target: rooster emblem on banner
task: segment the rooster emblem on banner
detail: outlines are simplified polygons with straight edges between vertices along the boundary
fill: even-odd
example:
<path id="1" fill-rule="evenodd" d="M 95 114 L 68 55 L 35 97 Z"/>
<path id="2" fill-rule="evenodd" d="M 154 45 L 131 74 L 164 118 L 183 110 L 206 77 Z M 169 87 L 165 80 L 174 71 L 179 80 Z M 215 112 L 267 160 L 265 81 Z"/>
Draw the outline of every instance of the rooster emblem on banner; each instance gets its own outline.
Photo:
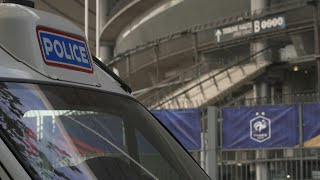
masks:
<path id="1" fill-rule="evenodd" d="M 260 112 L 262 113 L 257 112 L 256 115 L 256 117 L 250 120 L 250 138 L 255 141 L 261 143 L 271 138 L 271 120 L 265 116 L 265 112 Z"/>
<path id="2" fill-rule="evenodd" d="M 267 122 L 264 120 L 260 121 L 259 121 L 255 123 L 254 124 L 254 129 L 257 131 L 259 131 L 259 133 L 263 130 L 267 128 Z"/>

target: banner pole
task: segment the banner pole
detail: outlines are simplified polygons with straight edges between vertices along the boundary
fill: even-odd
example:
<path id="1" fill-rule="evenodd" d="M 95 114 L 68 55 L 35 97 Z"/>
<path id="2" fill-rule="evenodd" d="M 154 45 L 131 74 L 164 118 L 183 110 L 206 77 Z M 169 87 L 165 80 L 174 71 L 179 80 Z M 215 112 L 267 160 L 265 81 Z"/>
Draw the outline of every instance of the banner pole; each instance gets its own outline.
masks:
<path id="1" fill-rule="evenodd" d="M 201 162 L 201 166 L 207 173 L 206 162 L 206 137 L 205 120 L 206 122 L 205 117 L 206 119 L 205 113 L 205 109 L 200 109 L 201 111 L 201 124 L 202 128 L 201 135 L 201 147 L 200 156 Z"/>
<path id="2" fill-rule="evenodd" d="M 300 104 L 298 105 L 299 121 L 299 146 L 302 147 L 303 147 L 304 142 L 303 135 L 303 110 L 302 106 L 304 105 Z"/>
<path id="3" fill-rule="evenodd" d="M 207 113 L 208 125 L 207 123 L 208 134 L 207 138 L 208 142 L 208 147 L 207 145 L 208 151 L 207 150 L 208 161 L 207 165 L 208 169 L 208 175 L 213 179 L 218 179 L 217 166 L 217 144 L 218 146 L 217 139 L 217 129 L 218 113 L 218 108 L 216 107 L 211 106 L 207 108 Z"/>
<path id="4" fill-rule="evenodd" d="M 299 167 L 300 173 L 300 179 L 303 179 L 303 148 L 304 144 L 303 135 L 303 110 L 302 106 L 304 105 L 300 104 L 298 105 L 299 121 L 299 140 L 300 156 L 300 169 Z"/>

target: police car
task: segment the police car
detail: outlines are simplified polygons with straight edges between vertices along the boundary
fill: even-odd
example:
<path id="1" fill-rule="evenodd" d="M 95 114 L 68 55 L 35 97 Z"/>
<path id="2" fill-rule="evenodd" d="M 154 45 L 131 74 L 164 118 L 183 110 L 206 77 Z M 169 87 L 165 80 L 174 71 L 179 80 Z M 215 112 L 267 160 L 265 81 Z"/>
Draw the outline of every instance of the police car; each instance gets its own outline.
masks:
<path id="1" fill-rule="evenodd" d="M 0 179 L 113 179 L 117 180 L 126 179 L 210 179 L 191 157 L 160 123 L 138 102 L 130 95 L 131 89 L 102 63 L 91 54 L 83 33 L 79 28 L 63 18 L 22 5 L 24 1 L 13 3 L 0 3 Z"/>

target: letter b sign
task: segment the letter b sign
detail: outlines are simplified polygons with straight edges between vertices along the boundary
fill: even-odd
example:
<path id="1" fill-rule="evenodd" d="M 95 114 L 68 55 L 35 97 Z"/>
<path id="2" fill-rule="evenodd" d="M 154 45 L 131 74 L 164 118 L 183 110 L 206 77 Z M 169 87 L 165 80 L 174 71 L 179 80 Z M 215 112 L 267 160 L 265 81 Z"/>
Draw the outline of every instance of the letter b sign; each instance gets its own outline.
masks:
<path id="1" fill-rule="evenodd" d="M 260 25 L 260 21 L 256 20 L 255 22 L 254 20 L 254 33 L 256 33 L 260 32 L 261 28 Z"/>

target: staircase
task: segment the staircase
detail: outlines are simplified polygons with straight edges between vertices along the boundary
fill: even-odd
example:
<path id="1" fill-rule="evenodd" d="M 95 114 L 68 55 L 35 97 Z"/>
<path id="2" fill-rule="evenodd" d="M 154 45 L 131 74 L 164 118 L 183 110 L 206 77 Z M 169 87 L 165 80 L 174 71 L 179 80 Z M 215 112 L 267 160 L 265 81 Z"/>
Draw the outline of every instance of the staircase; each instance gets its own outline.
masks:
<path id="1" fill-rule="evenodd" d="M 224 97 L 241 86 L 265 72 L 266 67 L 270 64 L 270 62 L 257 57 L 262 55 L 266 58 L 265 53 L 269 48 L 266 48 L 254 54 L 243 60 L 230 65 L 222 69 L 212 70 L 201 75 L 198 74 L 197 77 L 181 85 L 173 90 L 173 91 L 167 88 L 162 89 L 157 92 L 152 96 L 148 97 L 143 103 L 150 109 L 181 109 L 187 107 L 191 107 L 195 108 L 203 106 L 203 105 L 216 103 L 220 99 Z"/>

